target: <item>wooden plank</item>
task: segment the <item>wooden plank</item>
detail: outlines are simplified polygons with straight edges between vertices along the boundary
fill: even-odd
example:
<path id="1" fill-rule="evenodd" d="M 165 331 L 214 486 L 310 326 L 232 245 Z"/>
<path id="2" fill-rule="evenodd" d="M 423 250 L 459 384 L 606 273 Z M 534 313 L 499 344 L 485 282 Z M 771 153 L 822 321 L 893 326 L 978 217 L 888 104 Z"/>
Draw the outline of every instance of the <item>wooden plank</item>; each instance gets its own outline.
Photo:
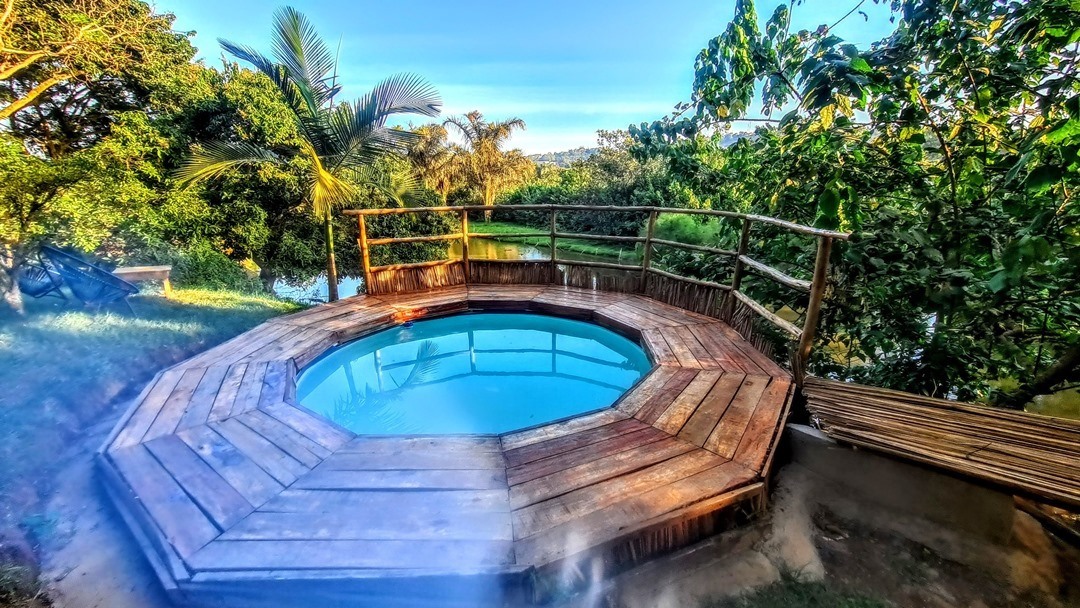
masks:
<path id="1" fill-rule="evenodd" d="M 221 435 L 241 452 L 257 464 L 279 482 L 286 486 L 292 484 L 300 476 L 307 472 L 308 468 L 294 459 L 271 442 L 238 421 L 230 419 L 219 422 L 211 423 L 211 428 Z"/>
<path id="2" fill-rule="evenodd" d="M 466 451 L 501 452 L 501 443 L 497 437 L 483 436 L 365 436 L 356 438 L 339 449 L 336 453 L 385 453 L 403 450 L 414 451 L 431 451 L 440 453 Z"/>
<path id="3" fill-rule="evenodd" d="M 677 435 L 723 374 L 720 370 L 704 370 L 698 374 L 653 423 L 655 427 L 672 435 Z"/>
<path id="4" fill-rule="evenodd" d="M 686 388 L 693 380 L 698 372 L 692 369 L 676 369 L 676 371 L 660 391 L 647 400 L 634 417 L 651 425 Z"/>
<path id="5" fill-rule="evenodd" d="M 649 427 L 643 423 L 633 419 L 624 419 L 619 421 L 602 426 L 584 430 L 579 432 L 513 449 L 507 450 L 504 455 L 508 467 L 516 467 L 531 462 L 563 453 Z"/>
<path id="6" fill-rule="evenodd" d="M 282 491 L 284 487 L 254 462 L 208 426 L 199 426 L 178 432 L 177 436 L 193 450 L 253 506 L 258 507 Z"/>
<path id="7" fill-rule="evenodd" d="M 602 426 L 628 418 L 627 414 L 615 409 L 607 409 L 594 413 L 581 416 L 562 422 L 555 423 L 532 429 L 506 434 L 501 437 L 504 450 L 510 450 L 534 443 L 573 434 L 585 430 Z"/>
<path id="8" fill-rule="evenodd" d="M 314 541 L 215 541 L 188 559 L 193 568 L 205 571 L 246 569 L 371 568 L 464 568 L 485 565 L 512 564 L 514 559 L 512 542 L 484 541 L 400 541 L 382 540 Z"/>
<path id="9" fill-rule="evenodd" d="M 726 492 L 750 481 L 754 477 L 739 464 L 726 463 L 657 487 L 579 516 L 516 542 L 517 559 L 523 563 L 549 563 L 598 545 L 621 535 L 621 530 L 642 521 L 652 519 Z"/>
<path id="10" fill-rule="evenodd" d="M 290 428 L 261 412 L 253 411 L 241 415 L 233 419 L 241 423 L 286 453 L 309 469 L 318 465 L 324 460 L 321 456 L 313 452 L 308 446 L 314 444 Z M 315 443 L 314 446 L 321 448 L 324 454 L 328 452 Z"/>
<path id="11" fill-rule="evenodd" d="M 469 490 L 450 490 L 434 492 L 302 490 L 286 489 L 260 508 L 260 512 L 323 513 L 343 512 L 348 513 L 360 513 L 393 510 L 426 511 L 436 518 L 439 513 L 454 512 L 510 513 L 507 489 Z"/>
<path id="12" fill-rule="evenodd" d="M 510 487 L 510 500 L 512 508 L 519 509 L 571 491 L 583 487 L 591 485 L 662 462 L 694 450 L 694 446 L 669 437 L 669 439 L 630 449 L 593 461 L 585 463 Z"/>
<path id="13" fill-rule="evenodd" d="M 475 469 L 488 470 L 495 469 L 502 470 L 506 468 L 501 454 L 490 452 L 458 452 L 442 453 L 413 451 L 405 448 L 400 450 L 381 453 L 337 453 L 324 461 L 319 470 L 343 470 L 366 471 L 440 469 L 451 470 Z"/>
<path id="14" fill-rule="evenodd" d="M 680 326 L 672 328 L 669 336 L 676 336 L 680 339 L 696 362 L 698 366 L 704 369 L 710 369 L 720 367 L 719 363 L 714 359 L 709 351 L 698 339 L 688 326 Z"/>
<path id="15" fill-rule="evenodd" d="M 719 323 L 704 324 L 689 326 L 689 330 L 708 351 L 722 370 L 748 373 L 765 373 L 762 369 L 727 338 L 719 328 Z"/>
<path id="16" fill-rule="evenodd" d="M 665 339 L 661 329 L 647 329 L 642 332 L 642 341 L 653 362 L 658 365 L 674 365 L 678 364 L 678 360 Z"/>
<path id="17" fill-rule="evenodd" d="M 264 362 L 254 362 L 248 364 L 242 381 L 238 389 L 235 400 L 233 401 L 229 416 L 234 417 L 242 413 L 255 409 L 258 405 L 268 364 Z"/>
<path id="18" fill-rule="evenodd" d="M 280 421 L 329 450 L 335 451 L 353 438 L 353 434 L 319 417 L 292 403 L 277 403 L 260 406 L 260 409 Z"/>
<path id="19" fill-rule="evenodd" d="M 180 439 L 174 435 L 169 435 L 145 443 L 147 448 L 184 490 L 221 529 L 227 529 L 252 511 L 255 508 Z"/>
<path id="20" fill-rule="evenodd" d="M 652 427 L 644 425 L 631 431 L 590 444 L 507 469 L 507 482 L 512 485 L 519 484 L 560 471 L 609 456 L 629 449 L 646 445 L 668 438 L 668 434 Z"/>
<path id="21" fill-rule="evenodd" d="M 267 365 L 258 402 L 259 407 L 284 401 L 288 385 L 296 380 L 291 377 L 288 361 L 269 361 Z"/>
<path id="22" fill-rule="evenodd" d="M 781 415 L 790 397 L 792 384 L 788 379 L 776 378 L 771 381 L 754 410 L 741 440 L 732 458 L 735 461 L 756 472 L 761 472 L 774 436 L 780 432 L 779 425 Z"/>
<path id="23" fill-rule="evenodd" d="M 218 535 L 219 531 L 162 466 L 158 463 L 141 444 L 110 453 L 111 461 L 164 536 L 182 558 L 186 558 L 205 545 Z"/>
<path id="24" fill-rule="evenodd" d="M 679 432 L 679 437 L 695 445 L 702 446 L 706 441 L 724 415 L 733 399 L 741 388 L 747 376 L 737 373 L 726 373 L 716 381 L 713 387 L 701 402 Z"/>
<path id="25" fill-rule="evenodd" d="M 652 397 L 661 392 L 668 381 L 675 375 L 677 368 L 666 366 L 659 366 L 653 370 L 617 402 L 615 407 L 629 416 L 634 416 Z"/>
<path id="26" fill-rule="evenodd" d="M 143 437 L 143 441 L 173 433 L 176 429 L 187 408 L 194 393 L 206 371 L 204 368 L 194 368 L 186 370 L 160 411 L 154 422 Z"/>
<path id="27" fill-rule="evenodd" d="M 503 469 L 431 469 L 409 470 L 346 470 L 316 469 L 301 478 L 290 487 L 294 489 L 335 490 L 355 490 L 390 489 L 405 490 L 434 489 L 443 490 L 498 489 L 507 487 L 507 472 Z"/>
<path id="28" fill-rule="evenodd" d="M 215 399 L 220 389 L 228 370 L 228 366 L 218 365 L 206 369 L 201 381 L 191 397 L 189 404 L 176 428 L 180 430 L 203 424 L 207 421 Z"/>
<path id="29" fill-rule="evenodd" d="M 716 324 L 716 328 L 742 353 L 750 360 L 754 362 L 765 374 L 776 377 L 791 376 L 788 372 L 782 368 L 775 362 L 756 349 L 732 328 L 726 324 Z"/>
<path id="30" fill-rule="evenodd" d="M 142 402 L 129 418 L 112 445 L 114 449 L 133 445 L 141 441 L 143 437 L 152 425 L 158 414 L 184 374 L 184 370 L 176 369 L 169 369 L 159 374 L 151 381 L 152 387 L 145 395 Z"/>
<path id="31" fill-rule="evenodd" d="M 430 510 L 388 509 L 377 511 L 367 511 L 359 518 L 356 513 L 340 512 L 319 514 L 303 513 L 254 513 L 222 535 L 220 540 L 470 540 L 513 541 L 513 535 L 510 517 L 507 513 L 473 512 L 443 512 L 434 517 Z"/>
<path id="32" fill-rule="evenodd" d="M 223 420 L 231 415 L 233 405 L 247 369 L 247 364 L 236 364 L 229 367 L 212 405 L 208 420 L 212 421 Z"/>
<path id="33" fill-rule="evenodd" d="M 732 400 L 725 413 L 702 446 L 726 458 L 732 458 L 746 431 L 751 417 L 771 379 L 763 376 L 746 376 L 738 392 Z"/>
<path id="34" fill-rule="evenodd" d="M 712 453 L 702 449 L 696 449 L 676 457 L 630 473 L 598 483 L 592 484 L 517 510 L 513 512 L 515 539 L 522 539 L 575 520 L 595 511 L 600 510 L 624 500 L 651 490 L 724 464 L 724 460 Z"/>

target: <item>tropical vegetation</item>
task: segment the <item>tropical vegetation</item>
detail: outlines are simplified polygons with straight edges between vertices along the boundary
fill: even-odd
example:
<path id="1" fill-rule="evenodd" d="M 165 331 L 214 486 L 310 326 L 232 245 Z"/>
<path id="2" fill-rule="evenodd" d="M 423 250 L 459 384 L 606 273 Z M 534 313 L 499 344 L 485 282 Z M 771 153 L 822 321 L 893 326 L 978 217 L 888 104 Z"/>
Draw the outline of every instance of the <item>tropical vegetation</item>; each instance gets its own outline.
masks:
<path id="1" fill-rule="evenodd" d="M 225 48 L 240 61 L 212 68 L 196 60 L 188 35 L 172 31 L 172 18 L 137 0 L 5 1 L 0 25 L 0 111 L 7 120 L 0 136 L 0 285 L 7 308 L 22 307 L 16 279 L 21 265 L 42 241 L 72 246 L 114 263 L 171 262 L 181 285 L 212 285 L 254 292 L 334 274 L 359 276 L 355 224 L 335 211 L 344 206 L 481 204 L 492 208 L 488 218 L 546 230 L 547 217 L 513 207 L 523 204 L 684 206 L 754 212 L 854 232 L 853 240 L 833 252 L 833 287 L 813 368 L 816 373 L 914 391 L 1019 407 L 1037 395 L 1069 389 L 1080 381 L 1080 294 L 1076 289 L 1079 213 L 1074 200 L 1080 151 L 1077 69 L 1078 11 L 1068 0 L 1016 3 L 993 0 L 963 0 L 947 5 L 921 0 L 899 0 L 894 5 L 895 32 L 861 48 L 834 36 L 835 23 L 802 32 L 791 29 L 792 13 L 807 7 L 783 3 L 765 20 L 751 1 L 739 0 L 731 23 L 701 51 L 695 63 L 692 96 L 669 116 L 619 132 L 600 132 L 598 146 L 563 167 L 534 163 L 509 143 L 523 121 L 473 112 L 405 129 L 388 125 L 391 115 L 435 116 L 435 91 L 414 76 L 392 77 L 355 101 L 341 102 L 333 72 L 335 59 L 300 13 L 286 9 L 276 16 L 271 55 L 227 42 Z M 812 247 L 762 229 L 751 242 L 756 257 L 805 278 Z M 665 238 L 729 247 L 738 234 L 729 223 L 662 216 L 656 231 Z M 641 217 L 570 211 L 560 214 L 560 231 L 616 235 L 641 234 Z M 724 280 L 731 267 L 725 259 L 660 247 L 654 262 L 695 277 Z M 379 218 L 369 227 L 380 236 L 441 233 L 455 228 L 453 218 Z M 377 263 L 411 262 L 447 255 L 441 243 L 412 243 L 373 250 Z M 797 318 L 804 305 L 799 296 L 761 281 L 745 285 L 760 300 Z"/>

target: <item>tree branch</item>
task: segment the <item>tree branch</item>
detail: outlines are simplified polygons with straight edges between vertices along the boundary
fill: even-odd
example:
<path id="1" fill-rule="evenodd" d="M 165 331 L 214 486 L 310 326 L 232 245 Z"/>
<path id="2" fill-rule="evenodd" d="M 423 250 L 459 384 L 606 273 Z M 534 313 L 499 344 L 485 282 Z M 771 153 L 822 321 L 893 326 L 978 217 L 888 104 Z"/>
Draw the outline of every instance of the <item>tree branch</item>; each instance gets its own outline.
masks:
<path id="1" fill-rule="evenodd" d="M 0 120 L 6 119 L 12 116 L 16 113 L 32 103 L 46 91 L 53 86 L 76 75 L 69 73 L 60 73 L 43 81 L 20 98 L 0 110 Z"/>

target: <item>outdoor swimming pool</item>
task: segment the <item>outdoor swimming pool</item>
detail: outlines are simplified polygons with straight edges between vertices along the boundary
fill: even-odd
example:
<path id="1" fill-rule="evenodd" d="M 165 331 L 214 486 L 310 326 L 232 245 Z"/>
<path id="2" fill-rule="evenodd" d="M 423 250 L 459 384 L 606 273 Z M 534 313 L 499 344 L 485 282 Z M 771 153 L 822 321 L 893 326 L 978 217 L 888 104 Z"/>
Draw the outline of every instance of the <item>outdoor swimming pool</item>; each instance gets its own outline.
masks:
<path id="1" fill-rule="evenodd" d="M 358 434 L 499 434 L 609 407 L 652 367 L 643 349 L 620 334 L 590 323 L 542 315 L 513 313 L 469 313 L 401 325 L 343 345 L 329 352 L 302 372 L 297 383 L 298 402 Z"/>

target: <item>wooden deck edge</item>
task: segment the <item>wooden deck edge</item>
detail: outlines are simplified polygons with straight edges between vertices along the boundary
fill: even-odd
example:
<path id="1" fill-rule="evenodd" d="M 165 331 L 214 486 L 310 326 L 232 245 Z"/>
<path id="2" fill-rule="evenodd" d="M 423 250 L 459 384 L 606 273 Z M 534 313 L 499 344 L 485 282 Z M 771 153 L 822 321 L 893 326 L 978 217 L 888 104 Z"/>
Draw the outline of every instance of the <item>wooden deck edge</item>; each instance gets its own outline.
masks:
<path id="1" fill-rule="evenodd" d="M 206 606 L 239 605 L 249 608 L 306 608 L 313 605 L 351 606 L 360 605 L 384 608 L 434 606 L 473 608 L 478 605 L 502 605 L 521 606 L 525 603 L 533 573 L 532 567 L 509 566 L 499 569 L 468 571 L 459 573 L 417 570 L 383 571 L 365 570 L 289 570 L 199 573 L 191 580 L 181 584 L 180 592 L 184 606 Z M 313 601 L 315 590 L 318 599 Z"/>
<path id="2" fill-rule="evenodd" d="M 773 461 L 783 439 L 788 419 L 790 415 L 796 392 L 794 383 L 793 382 L 788 391 L 783 409 L 778 420 L 774 435 L 770 444 L 765 461 L 761 470 L 759 473 L 765 484 L 766 491 L 765 496 L 767 497 L 772 488 L 773 474 Z"/>
<path id="3" fill-rule="evenodd" d="M 174 601 L 179 601 L 179 584 L 190 579 L 191 574 L 161 532 L 153 524 L 153 518 L 130 496 L 130 489 L 123 481 L 105 454 L 99 454 L 95 459 L 97 468 L 103 479 L 103 485 L 110 502 L 120 515 L 125 527 L 130 533 L 167 595 Z"/>
<path id="4" fill-rule="evenodd" d="M 760 513 L 764 506 L 766 488 L 764 482 L 757 481 L 623 529 L 619 536 L 539 567 L 534 582 L 534 601 L 546 602 L 565 592 L 568 581 L 560 580 L 570 571 L 582 577 L 591 576 L 600 579 L 612 576 L 652 558 L 672 552 L 747 522 Z M 746 503 L 750 503 L 750 509 L 741 509 Z"/>

